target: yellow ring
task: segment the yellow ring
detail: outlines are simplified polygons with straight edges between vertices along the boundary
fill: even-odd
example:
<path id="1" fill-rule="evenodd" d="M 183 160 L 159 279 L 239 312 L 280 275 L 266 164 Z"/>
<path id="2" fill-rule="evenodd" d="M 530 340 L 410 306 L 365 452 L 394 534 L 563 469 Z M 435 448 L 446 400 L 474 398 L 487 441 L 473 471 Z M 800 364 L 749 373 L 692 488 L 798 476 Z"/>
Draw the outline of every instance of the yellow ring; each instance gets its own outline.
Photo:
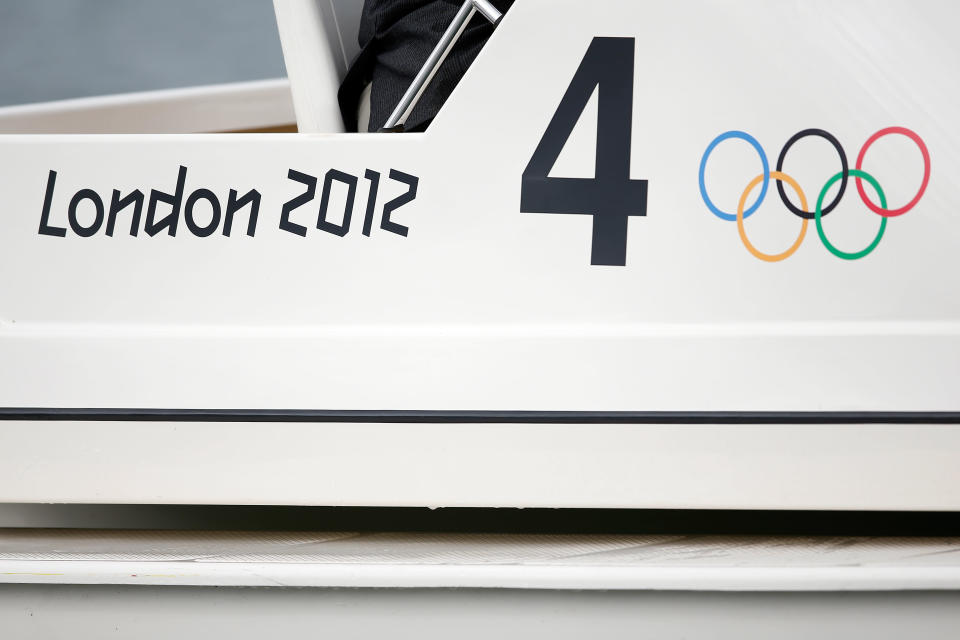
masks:
<path id="1" fill-rule="evenodd" d="M 747 237 L 744 226 L 744 212 L 746 200 L 753 189 L 765 178 L 762 173 L 750 182 L 741 196 L 737 209 L 736 218 L 739 234 L 742 242 L 749 252 L 757 258 L 769 262 L 774 262 L 783 260 L 791 256 L 800 246 L 804 240 L 808 224 L 808 219 L 802 217 L 802 224 L 800 233 L 793 245 L 783 252 L 778 254 L 767 254 L 756 249 Z M 794 179 L 786 174 L 778 171 L 770 171 L 770 178 L 785 182 L 791 186 L 800 198 L 802 212 L 810 212 L 803 191 Z"/>

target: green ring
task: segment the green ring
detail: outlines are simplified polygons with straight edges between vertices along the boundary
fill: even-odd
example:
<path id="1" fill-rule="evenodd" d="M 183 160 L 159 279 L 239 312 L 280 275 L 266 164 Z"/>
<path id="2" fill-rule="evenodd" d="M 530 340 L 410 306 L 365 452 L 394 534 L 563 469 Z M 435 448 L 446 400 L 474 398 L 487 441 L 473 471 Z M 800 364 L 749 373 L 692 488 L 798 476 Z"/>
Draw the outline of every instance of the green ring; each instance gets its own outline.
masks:
<path id="1" fill-rule="evenodd" d="M 831 186 L 843 177 L 842 170 L 829 179 L 820 192 L 816 205 L 815 214 L 815 221 L 818 234 L 823 244 L 834 255 L 845 260 L 854 260 L 862 258 L 870 253 L 876 248 L 883 236 L 887 221 L 886 217 L 881 216 L 881 224 L 874 240 L 863 250 L 856 252 L 845 252 L 837 248 L 827 239 L 822 226 L 822 206 L 825 195 Z M 882 209 L 888 209 L 884 193 L 877 180 L 869 174 L 859 169 L 850 169 L 847 174 L 864 179 L 873 187 L 879 196 Z"/>

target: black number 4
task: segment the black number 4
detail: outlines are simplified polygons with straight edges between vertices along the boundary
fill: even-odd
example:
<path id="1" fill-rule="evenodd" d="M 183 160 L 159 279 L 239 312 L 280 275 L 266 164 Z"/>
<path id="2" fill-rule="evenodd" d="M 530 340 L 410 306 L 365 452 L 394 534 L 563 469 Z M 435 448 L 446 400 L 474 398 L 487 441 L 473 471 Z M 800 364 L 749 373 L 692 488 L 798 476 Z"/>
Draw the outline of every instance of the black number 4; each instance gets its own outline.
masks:
<path id="1" fill-rule="evenodd" d="M 634 38 L 595 37 L 588 49 L 522 176 L 520 212 L 537 213 L 583 214 L 593 215 L 591 264 L 624 266 L 626 259 L 628 216 L 646 216 L 647 180 L 630 180 L 630 156 L 633 104 Z M 595 178 L 557 178 L 547 177 L 596 87 L 598 92 L 598 112 Z"/>

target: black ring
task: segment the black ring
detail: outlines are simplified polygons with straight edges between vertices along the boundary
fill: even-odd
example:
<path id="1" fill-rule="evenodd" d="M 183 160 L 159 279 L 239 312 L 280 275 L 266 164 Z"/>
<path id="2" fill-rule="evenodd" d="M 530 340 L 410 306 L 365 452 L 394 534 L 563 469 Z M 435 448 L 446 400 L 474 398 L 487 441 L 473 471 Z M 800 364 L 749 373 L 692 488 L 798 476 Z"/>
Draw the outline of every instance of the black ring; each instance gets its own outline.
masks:
<path id="1" fill-rule="evenodd" d="M 841 200 L 848 182 L 849 172 L 847 158 L 839 141 L 831 134 L 821 129 L 805 129 L 792 136 L 783 147 L 779 156 L 776 167 L 776 171 L 781 172 L 786 154 L 790 147 L 799 140 L 808 136 L 817 136 L 823 138 L 832 144 L 840 157 L 842 168 L 842 177 L 839 190 L 832 202 L 822 209 L 821 216 L 825 216 L 837 206 Z M 810 219 L 815 218 L 815 211 L 804 212 L 791 203 L 785 192 L 782 181 L 776 180 L 777 187 L 781 200 L 790 211 L 801 218 Z"/>

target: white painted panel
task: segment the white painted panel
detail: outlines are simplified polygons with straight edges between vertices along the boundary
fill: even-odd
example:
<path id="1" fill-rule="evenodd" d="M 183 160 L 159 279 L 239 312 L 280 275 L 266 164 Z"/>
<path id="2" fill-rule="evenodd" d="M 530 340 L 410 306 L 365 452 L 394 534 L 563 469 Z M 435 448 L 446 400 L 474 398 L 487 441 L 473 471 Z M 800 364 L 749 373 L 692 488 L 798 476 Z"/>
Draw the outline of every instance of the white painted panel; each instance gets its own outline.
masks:
<path id="1" fill-rule="evenodd" d="M 960 427 L 951 425 L 601 425 L 292 423 L 100 422 L 7 422 L 0 422 L 0 502 L 169 503 L 400 506 L 434 506 L 903 510 L 960 510 L 960 484 L 957 479 Z"/>

